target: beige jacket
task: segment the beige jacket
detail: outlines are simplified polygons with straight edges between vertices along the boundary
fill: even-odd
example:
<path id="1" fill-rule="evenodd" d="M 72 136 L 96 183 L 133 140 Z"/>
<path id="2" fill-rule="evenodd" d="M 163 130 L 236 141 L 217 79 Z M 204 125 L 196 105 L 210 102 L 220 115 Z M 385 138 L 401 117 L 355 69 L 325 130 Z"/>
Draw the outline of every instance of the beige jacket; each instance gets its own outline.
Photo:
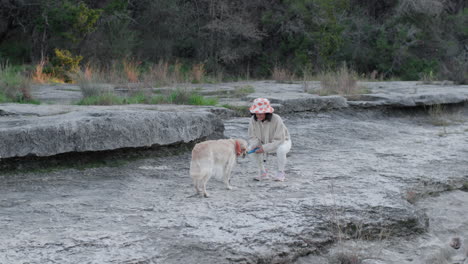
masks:
<path id="1" fill-rule="evenodd" d="M 248 131 L 249 141 L 249 150 L 257 146 L 262 145 L 265 152 L 275 152 L 279 146 L 285 141 L 290 139 L 289 131 L 284 124 L 280 116 L 276 114 L 273 114 L 271 121 L 255 121 L 254 115 L 250 120 Z"/>

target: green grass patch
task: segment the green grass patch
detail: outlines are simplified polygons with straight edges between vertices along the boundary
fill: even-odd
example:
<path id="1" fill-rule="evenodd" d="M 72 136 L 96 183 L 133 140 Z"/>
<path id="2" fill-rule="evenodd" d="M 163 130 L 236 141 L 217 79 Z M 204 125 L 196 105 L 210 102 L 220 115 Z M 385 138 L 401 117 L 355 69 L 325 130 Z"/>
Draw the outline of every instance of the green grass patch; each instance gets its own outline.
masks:
<path id="1" fill-rule="evenodd" d="M 208 105 L 213 106 L 217 104 L 218 102 L 218 98 L 212 97 L 204 97 L 198 94 L 191 94 L 189 98 L 189 103 L 187 104 L 194 105 Z"/>
<path id="2" fill-rule="evenodd" d="M 218 103 L 218 99 L 214 97 L 205 97 L 193 91 L 192 92 L 180 89 L 176 89 L 167 95 L 161 95 L 156 98 L 159 103 L 179 104 L 192 105 L 215 105 Z"/>
<path id="3" fill-rule="evenodd" d="M 205 97 L 195 92 L 190 92 L 183 90 L 178 89 L 166 94 L 161 94 L 150 96 L 143 93 L 137 93 L 133 95 L 128 97 L 124 97 L 118 96 L 113 93 L 105 93 L 98 95 L 89 96 L 84 98 L 77 103 L 79 105 L 112 105 L 135 104 L 173 104 L 196 105 L 209 105 L 213 106 L 218 104 L 218 98 L 214 97 Z"/>

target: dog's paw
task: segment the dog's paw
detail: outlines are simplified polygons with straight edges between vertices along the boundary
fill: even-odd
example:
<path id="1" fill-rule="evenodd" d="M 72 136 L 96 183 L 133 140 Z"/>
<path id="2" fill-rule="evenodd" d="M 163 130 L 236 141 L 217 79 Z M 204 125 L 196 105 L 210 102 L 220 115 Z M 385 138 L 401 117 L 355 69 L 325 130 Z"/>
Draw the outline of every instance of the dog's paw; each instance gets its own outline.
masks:
<path id="1" fill-rule="evenodd" d="M 226 189 L 231 190 L 234 188 L 231 186 L 226 186 Z"/>

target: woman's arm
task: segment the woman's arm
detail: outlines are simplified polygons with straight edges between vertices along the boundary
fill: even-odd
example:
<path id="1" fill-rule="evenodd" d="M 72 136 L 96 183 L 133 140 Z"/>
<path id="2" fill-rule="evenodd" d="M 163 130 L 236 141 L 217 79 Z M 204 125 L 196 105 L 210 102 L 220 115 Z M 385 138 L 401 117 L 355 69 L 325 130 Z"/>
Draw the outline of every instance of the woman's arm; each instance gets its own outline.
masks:
<path id="1" fill-rule="evenodd" d="M 284 142 L 286 137 L 285 132 L 285 126 L 282 120 L 279 116 L 275 116 L 277 117 L 272 121 L 274 122 L 270 128 L 270 129 L 274 131 L 268 131 L 268 133 L 273 134 L 273 138 L 270 138 L 270 143 L 264 144 L 262 149 L 266 152 L 273 152 Z"/>
<path id="2" fill-rule="evenodd" d="M 248 145 L 249 145 L 247 149 L 249 151 L 254 148 L 260 145 L 261 145 L 261 141 L 256 135 L 255 126 L 255 122 L 253 118 L 253 116 L 250 120 L 248 130 L 248 138 L 249 136 Z"/>

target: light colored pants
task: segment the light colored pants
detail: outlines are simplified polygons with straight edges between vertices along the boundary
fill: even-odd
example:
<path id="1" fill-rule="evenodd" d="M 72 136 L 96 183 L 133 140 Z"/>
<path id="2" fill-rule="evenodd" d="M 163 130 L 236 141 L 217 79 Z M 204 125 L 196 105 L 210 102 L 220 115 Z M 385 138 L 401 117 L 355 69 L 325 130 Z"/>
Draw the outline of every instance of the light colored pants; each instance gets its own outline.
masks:
<path id="1" fill-rule="evenodd" d="M 290 140 L 287 140 L 278 147 L 276 152 L 278 165 L 278 171 L 280 172 L 284 172 L 286 163 L 287 163 L 287 153 L 290 151 L 292 144 Z M 264 161 L 266 153 L 262 153 L 258 154 L 254 154 L 254 156 L 257 162 L 260 172 L 261 173 L 265 172 L 266 170 L 265 169 L 263 159 Z"/>

